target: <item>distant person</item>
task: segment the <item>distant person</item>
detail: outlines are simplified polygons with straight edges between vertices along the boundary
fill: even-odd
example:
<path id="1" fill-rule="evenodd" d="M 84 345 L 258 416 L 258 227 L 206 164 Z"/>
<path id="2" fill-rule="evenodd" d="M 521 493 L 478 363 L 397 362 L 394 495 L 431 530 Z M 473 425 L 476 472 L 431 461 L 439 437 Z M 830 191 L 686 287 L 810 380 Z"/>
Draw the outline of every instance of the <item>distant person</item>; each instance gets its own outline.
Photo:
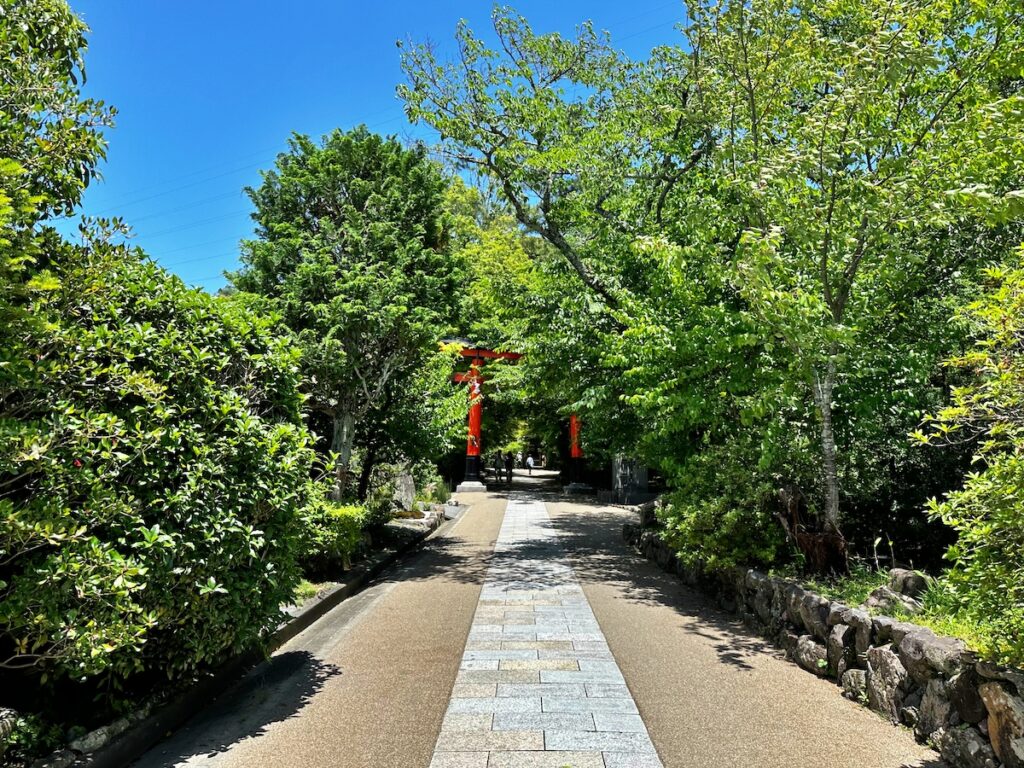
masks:
<path id="1" fill-rule="evenodd" d="M 516 453 L 515 460 L 515 465 L 519 467 L 524 467 L 523 460 L 523 455 L 521 451 Z"/>
<path id="2" fill-rule="evenodd" d="M 501 482 L 503 473 L 503 464 L 504 464 L 502 455 L 500 451 L 496 451 L 492 457 L 492 464 L 495 477 L 497 482 Z"/>
<path id="3" fill-rule="evenodd" d="M 511 482 L 513 474 L 514 459 L 513 455 L 510 450 L 506 455 L 505 458 L 506 482 Z"/>
<path id="4" fill-rule="evenodd" d="M 532 470 L 534 467 L 534 459 L 532 455 L 528 455 L 526 459 L 526 463 L 528 471 L 528 474 L 532 476 Z"/>

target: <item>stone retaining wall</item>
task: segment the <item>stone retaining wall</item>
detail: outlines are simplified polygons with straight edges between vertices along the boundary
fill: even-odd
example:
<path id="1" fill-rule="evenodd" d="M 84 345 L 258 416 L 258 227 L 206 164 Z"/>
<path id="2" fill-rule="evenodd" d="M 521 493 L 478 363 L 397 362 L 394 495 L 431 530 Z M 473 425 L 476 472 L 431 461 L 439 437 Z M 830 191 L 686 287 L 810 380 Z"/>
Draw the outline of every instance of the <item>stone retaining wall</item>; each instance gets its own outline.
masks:
<path id="1" fill-rule="evenodd" d="M 929 629 L 830 601 L 794 582 L 750 569 L 736 568 L 712 572 L 684 566 L 661 539 L 660 529 L 628 523 L 623 530 L 625 541 L 668 572 L 675 573 L 685 583 L 714 596 L 723 608 L 741 615 L 747 624 L 785 650 L 787 657 L 809 672 L 837 683 L 843 695 L 913 729 L 918 739 L 935 747 L 953 768 L 1024 768 L 1024 672 L 981 661 L 958 640 L 937 635 Z"/>

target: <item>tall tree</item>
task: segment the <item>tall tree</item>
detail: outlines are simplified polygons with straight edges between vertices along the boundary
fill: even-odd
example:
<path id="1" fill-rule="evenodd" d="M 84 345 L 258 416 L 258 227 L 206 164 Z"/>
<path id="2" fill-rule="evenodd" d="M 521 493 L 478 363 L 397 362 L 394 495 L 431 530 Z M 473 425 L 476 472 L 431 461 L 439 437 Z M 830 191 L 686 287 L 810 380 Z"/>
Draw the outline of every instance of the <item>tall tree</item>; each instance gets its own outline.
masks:
<path id="1" fill-rule="evenodd" d="M 840 481 L 844 438 L 866 439 L 860 421 L 884 422 L 881 407 L 905 410 L 885 427 L 899 441 L 899 423 L 912 424 L 948 334 L 921 349 L 913 347 L 922 305 L 940 316 L 940 299 L 971 266 L 1005 252 L 1008 238 L 985 236 L 971 244 L 957 234 L 979 223 L 970 206 L 1013 194 L 1020 166 L 1011 149 L 1020 144 L 1020 10 L 1010 1 L 970 3 L 953 0 L 729 0 L 692 5 L 684 45 L 657 48 L 647 62 L 631 63 L 614 53 L 609 40 L 584 24 L 575 39 L 534 34 L 523 19 L 501 8 L 495 14 L 498 49 L 490 50 L 463 25 L 456 32 L 460 55 L 442 63 L 427 46 L 408 48 L 403 57 L 409 83 L 401 88 L 410 115 L 437 127 L 451 156 L 495 176 L 523 227 L 548 241 L 587 286 L 589 317 L 579 325 L 600 338 L 576 360 L 596 359 L 607 384 L 590 387 L 644 414 L 663 464 L 680 473 L 687 456 L 741 436 L 734 457 L 760 449 L 758 469 L 779 486 L 813 466 L 813 500 L 830 541 L 841 548 Z M 885 376 L 911 397 L 878 396 Z M 915 316 L 895 330 L 885 316 Z M 595 366 L 578 365 L 593 379 Z"/>
<path id="2" fill-rule="evenodd" d="M 264 172 L 262 185 L 246 190 L 256 207 L 257 238 L 243 243 L 243 268 L 230 277 L 237 289 L 270 297 L 301 345 L 309 407 L 329 417 L 333 430 L 330 450 L 336 454 L 334 497 L 340 501 L 348 486 L 353 445 L 364 417 L 385 398 L 390 383 L 404 377 L 437 350 L 437 341 L 447 333 L 455 317 L 459 268 L 446 245 L 443 199 L 445 180 L 422 146 L 404 147 L 394 137 L 382 138 L 361 127 L 348 132 L 334 131 L 317 143 L 302 134 L 291 137 L 288 152 L 279 156 L 274 170 Z"/>

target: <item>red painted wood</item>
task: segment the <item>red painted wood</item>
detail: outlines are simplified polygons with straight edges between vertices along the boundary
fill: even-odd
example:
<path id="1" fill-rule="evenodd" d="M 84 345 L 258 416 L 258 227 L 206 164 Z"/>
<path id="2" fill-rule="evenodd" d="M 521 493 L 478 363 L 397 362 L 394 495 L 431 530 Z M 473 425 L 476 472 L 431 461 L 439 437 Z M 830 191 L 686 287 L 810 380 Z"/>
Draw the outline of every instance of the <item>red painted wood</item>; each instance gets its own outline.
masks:
<path id="1" fill-rule="evenodd" d="M 584 454 L 580 444 L 580 422 L 579 417 L 575 414 L 571 414 L 569 426 L 570 436 L 570 452 L 571 458 L 583 458 Z"/>

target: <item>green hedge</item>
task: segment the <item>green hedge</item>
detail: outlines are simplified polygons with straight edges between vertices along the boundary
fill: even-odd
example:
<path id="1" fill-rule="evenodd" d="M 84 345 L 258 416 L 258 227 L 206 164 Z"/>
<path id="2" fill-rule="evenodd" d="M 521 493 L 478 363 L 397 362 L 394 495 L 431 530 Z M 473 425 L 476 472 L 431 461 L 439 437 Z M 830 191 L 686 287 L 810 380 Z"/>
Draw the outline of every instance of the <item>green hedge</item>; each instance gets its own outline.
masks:
<path id="1" fill-rule="evenodd" d="M 308 576 L 330 575 L 350 567 L 352 558 L 358 554 L 366 542 L 365 530 L 368 520 L 366 509 L 361 506 L 344 506 L 327 498 L 326 489 L 318 489 L 317 496 L 303 512 L 301 523 L 301 563 L 304 574 Z"/>
<path id="2" fill-rule="evenodd" d="M 150 672 L 173 678 L 249 645 L 274 626 L 297 581 L 297 515 L 307 502 L 312 454 L 300 414 L 297 361 L 287 342 L 273 335 L 271 322 L 187 286 L 138 254 L 99 239 L 77 248 L 52 239 L 52 250 L 38 260 L 21 308 L 25 319 L 0 346 L 0 657 L 11 666 L 38 669 L 39 680 L 107 675 L 116 685 L 135 673 Z"/>
<path id="3" fill-rule="evenodd" d="M 973 328 L 978 339 L 974 348 L 949 362 L 949 366 L 969 372 L 970 380 L 953 390 L 952 404 L 929 419 L 931 434 L 915 433 L 925 443 L 960 443 L 974 441 L 976 471 L 967 475 L 963 488 L 931 503 L 932 514 L 955 530 L 958 538 L 946 555 L 952 565 L 934 602 L 949 616 L 976 625 L 988 640 L 988 655 L 1003 662 L 1024 665 L 1024 452 L 1024 302 L 1024 248 L 1010 267 L 988 269 L 990 290 L 960 313 Z"/>

